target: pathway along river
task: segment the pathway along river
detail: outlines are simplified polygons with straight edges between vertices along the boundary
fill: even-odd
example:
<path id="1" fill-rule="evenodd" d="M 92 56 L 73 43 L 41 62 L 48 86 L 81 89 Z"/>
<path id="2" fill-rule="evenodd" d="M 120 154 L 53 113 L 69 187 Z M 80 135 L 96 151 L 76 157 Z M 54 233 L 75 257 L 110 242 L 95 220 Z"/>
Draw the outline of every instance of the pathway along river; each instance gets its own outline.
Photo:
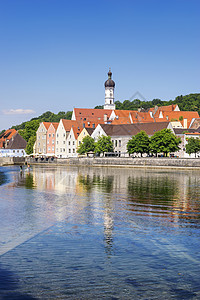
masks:
<path id="1" fill-rule="evenodd" d="M 0 167 L 0 176 L 0 299 L 135 299 L 200 299 L 200 171 L 127 169 L 123 168 L 49 167 L 36 167 L 28 171 L 19 172 L 19 167 Z"/>

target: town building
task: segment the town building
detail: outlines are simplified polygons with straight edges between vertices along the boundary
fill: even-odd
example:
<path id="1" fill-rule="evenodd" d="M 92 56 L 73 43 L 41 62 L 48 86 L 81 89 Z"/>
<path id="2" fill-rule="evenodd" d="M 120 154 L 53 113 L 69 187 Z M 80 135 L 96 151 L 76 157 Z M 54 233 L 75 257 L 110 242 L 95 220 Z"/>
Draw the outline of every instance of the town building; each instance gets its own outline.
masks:
<path id="1" fill-rule="evenodd" d="M 27 143 L 23 137 L 14 129 L 9 129 L 0 135 L 0 157 L 22 157 L 26 155 L 25 149 L 27 144 Z"/>
<path id="2" fill-rule="evenodd" d="M 56 143 L 56 131 L 58 127 L 59 123 L 55 123 L 55 121 L 53 124 L 52 122 L 47 130 L 47 143 L 46 152 L 49 156 L 52 155 L 52 157 L 55 153 Z"/>
<path id="3" fill-rule="evenodd" d="M 49 126 L 50 128 L 51 122 L 41 122 L 38 129 L 36 133 L 36 141 L 34 145 L 34 154 L 46 154 L 47 152 L 47 133 Z"/>
<path id="4" fill-rule="evenodd" d="M 106 136 L 110 136 L 112 140 L 114 148 L 114 151 L 121 155 L 128 155 L 127 150 L 127 144 L 133 135 L 135 135 L 141 131 L 141 130 L 145 131 L 148 135 L 150 138 L 156 132 L 161 130 L 165 128 L 170 130 L 174 133 L 173 127 L 172 126 L 170 122 L 158 122 L 154 123 L 150 122 L 152 123 L 129 124 L 112 125 L 104 124 L 99 124 L 93 132 L 91 136 L 96 142 L 98 139 L 98 137 L 103 135 Z"/>

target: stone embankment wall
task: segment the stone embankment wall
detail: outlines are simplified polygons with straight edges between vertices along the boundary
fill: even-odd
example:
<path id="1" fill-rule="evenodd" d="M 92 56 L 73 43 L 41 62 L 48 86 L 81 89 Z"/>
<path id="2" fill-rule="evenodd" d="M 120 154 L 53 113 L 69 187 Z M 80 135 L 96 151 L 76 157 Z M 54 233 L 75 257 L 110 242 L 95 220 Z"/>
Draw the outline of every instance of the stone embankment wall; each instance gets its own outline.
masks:
<path id="1" fill-rule="evenodd" d="M 200 168 L 200 159 L 195 159 L 173 158 L 76 158 L 56 159 L 52 160 L 54 161 L 48 160 L 42 160 L 38 159 L 36 163 L 35 158 L 28 158 L 28 163 L 32 164 L 59 165 L 66 165 L 89 166 L 105 166 L 138 167 L 150 167 L 155 168 L 159 167 L 174 168 Z"/>
<path id="2" fill-rule="evenodd" d="M 24 164 L 25 162 L 25 158 L 23 157 L 0 157 L 0 166 L 12 165 L 17 164 Z"/>

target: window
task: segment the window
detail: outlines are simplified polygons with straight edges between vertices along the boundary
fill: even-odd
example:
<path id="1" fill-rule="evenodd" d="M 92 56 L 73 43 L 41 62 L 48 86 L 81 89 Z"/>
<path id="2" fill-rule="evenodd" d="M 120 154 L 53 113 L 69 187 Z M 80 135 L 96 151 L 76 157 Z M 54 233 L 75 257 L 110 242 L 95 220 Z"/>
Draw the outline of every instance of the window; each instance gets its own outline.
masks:
<path id="1" fill-rule="evenodd" d="M 53 132 L 52 137 L 54 137 L 54 133 Z"/>
<path id="2" fill-rule="evenodd" d="M 59 134 L 57 134 L 57 137 L 59 137 Z"/>
<path id="3" fill-rule="evenodd" d="M 71 153 L 71 149 L 69 149 L 69 153 Z"/>
<path id="4" fill-rule="evenodd" d="M 75 141 L 73 141 L 73 145 L 75 145 Z"/>
<path id="5" fill-rule="evenodd" d="M 52 148 L 48 147 L 48 151 L 52 150 L 50 149 Z"/>
<path id="6" fill-rule="evenodd" d="M 52 151 L 54 151 L 54 146 L 52 146 Z"/>
<path id="7" fill-rule="evenodd" d="M 70 134 L 70 138 L 71 140 L 71 136 Z"/>
<path id="8" fill-rule="evenodd" d="M 52 141 L 52 144 L 54 144 L 54 138 Z"/>
<path id="9" fill-rule="evenodd" d="M 79 141 L 79 146 L 81 143 L 81 141 Z"/>
<path id="10" fill-rule="evenodd" d="M 92 127 L 94 130 L 95 128 L 95 124 L 93 122 Z"/>
<path id="11" fill-rule="evenodd" d="M 75 149 L 73 149 L 73 153 L 75 153 Z"/>
<path id="12" fill-rule="evenodd" d="M 49 144 L 49 140 L 47 140 L 47 144 Z"/>
<path id="13" fill-rule="evenodd" d="M 121 140 L 119 140 L 119 147 L 121 147 Z"/>
<path id="14" fill-rule="evenodd" d="M 15 153 L 15 150 L 13 150 L 13 153 Z"/>
<path id="15" fill-rule="evenodd" d="M 49 137 L 51 137 L 51 134 L 49 134 Z"/>
<path id="16" fill-rule="evenodd" d="M 60 148 L 60 152 L 62 152 L 62 148 Z"/>
<path id="17" fill-rule="evenodd" d="M 57 144 L 59 144 L 59 141 L 57 141 Z"/>
<path id="18" fill-rule="evenodd" d="M 115 147 L 117 147 L 117 140 L 115 140 Z"/>
<path id="19" fill-rule="evenodd" d="M 65 152 L 65 148 L 63 148 L 63 152 Z"/>
<path id="20" fill-rule="evenodd" d="M 68 144 L 70 145 L 70 140 Z"/>
<path id="21" fill-rule="evenodd" d="M 63 137 L 65 137 L 65 133 L 63 133 Z"/>
<path id="22" fill-rule="evenodd" d="M 65 144 L 65 141 L 63 141 L 63 144 Z"/>

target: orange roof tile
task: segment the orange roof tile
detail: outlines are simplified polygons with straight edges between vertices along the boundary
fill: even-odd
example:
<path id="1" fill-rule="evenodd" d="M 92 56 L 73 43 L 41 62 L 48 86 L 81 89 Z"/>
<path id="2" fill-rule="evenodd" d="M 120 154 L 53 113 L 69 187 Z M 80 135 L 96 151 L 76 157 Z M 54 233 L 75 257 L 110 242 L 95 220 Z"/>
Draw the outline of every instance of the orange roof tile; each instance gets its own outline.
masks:
<path id="1" fill-rule="evenodd" d="M 17 131 L 14 129 L 9 129 L 7 130 L 3 133 L 0 135 L 0 148 L 3 148 L 5 143 L 8 139 L 9 142 L 10 140 L 13 136 L 17 134 Z"/>
<path id="2" fill-rule="evenodd" d="M 49 126 L 53 123 L 49 122 L 42 122 L 47 130 L 48 130 Z"/>
<path id="3" fill-rule="evenodd" d="M 183 127 L 184 125 L 184 119 L 187 119 L 187 128 L 188 128 L 193 118 L 199 118 L 199 116 L 198 112 L 192 111 L 173 111 L 171 112 L 163 112 L 163 118 L 159 118 L 162 120 L 166 120 L 171 121 L 175 120 L 179 121 L 182 125 Z M 179 120 L 180 117 L 183 117 L 183 120 Z"/>
<path id="4" fill-rule="evenodd" d="M 112 112 L 112 110 L 100 109 L 88 109 L 78 108 L 74 108 L 75 117 L 77 121 L 98 121 L 104 121 L 104 115 L 107 115 L 108 119 L 109 118 Z"/>
<path id="5" fill-rule="evenodd" d="M 55 129 L 56 130 L 57 130 L 59 123 L 55 122 L 52 123 L 52 124 Z"/>

